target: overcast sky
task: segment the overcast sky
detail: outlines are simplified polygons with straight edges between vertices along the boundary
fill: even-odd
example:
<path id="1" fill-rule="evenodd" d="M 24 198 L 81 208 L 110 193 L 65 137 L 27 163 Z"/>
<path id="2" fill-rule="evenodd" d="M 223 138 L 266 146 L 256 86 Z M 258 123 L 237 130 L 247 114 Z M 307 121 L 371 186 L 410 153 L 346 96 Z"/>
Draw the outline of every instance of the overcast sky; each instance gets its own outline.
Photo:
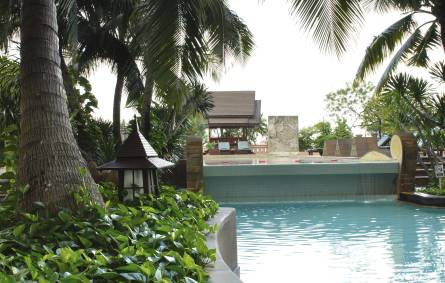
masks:
<path id="1" fill-rule="evenodd" d="M 258 0 L 229 0 L 231 7 L 240 17 L 244 19 L 254 35 L 256 45 L 252 57 L 243 65 L 227 66 L 218 83 L 209 78 L 204 81 L 210 90 L 255 90 L 257 98 L 262 100 L 262 111 L 265 117 L 272 115 L 298 115 L 300 120 L 300 127 L 306 127 L 326 118 L 324 98 L 327 93 L 343 87 L 346 83 L 352 80 L 366 49 L 372 38 L 398 19 L 398 15 L 369 15 L 365 25 L 360 34 L 356 36 L 355 41 L 350 50 L 339 59 L 331 55 L 323 54 L 314 43 L 310 36 L 301 31 L 294 17 L 290 16 L 288 0 L 270 0 L 260 4 Z M 96 115 L 112 120 L 112 106 L 114 87 L 116 79 L 107 66 L 100 66 L 90 77 L 94 93 L 99 99 L 99 108 Z M 132 109 L 125 109 L 122 118 L 127 119 L 133 115 Z M 378 78 L 378 73 L 369 79 L 375 82 Z"/>

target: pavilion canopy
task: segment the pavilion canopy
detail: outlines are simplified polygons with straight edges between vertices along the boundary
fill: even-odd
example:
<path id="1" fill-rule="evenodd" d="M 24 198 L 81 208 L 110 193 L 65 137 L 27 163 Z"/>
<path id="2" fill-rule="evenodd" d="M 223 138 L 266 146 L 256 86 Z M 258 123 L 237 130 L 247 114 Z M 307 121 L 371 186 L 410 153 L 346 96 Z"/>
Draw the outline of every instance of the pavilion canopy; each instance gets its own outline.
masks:
<path id="1" fill-rule="evenodd" d="M 207 114 L 208 128 L 252 128 L 258 126 L 260 122 L 261 108 L 261 100 L 255 100 L 255 91 L 217 91 L 209 93 L 213 100 L 214 108 Z"/>

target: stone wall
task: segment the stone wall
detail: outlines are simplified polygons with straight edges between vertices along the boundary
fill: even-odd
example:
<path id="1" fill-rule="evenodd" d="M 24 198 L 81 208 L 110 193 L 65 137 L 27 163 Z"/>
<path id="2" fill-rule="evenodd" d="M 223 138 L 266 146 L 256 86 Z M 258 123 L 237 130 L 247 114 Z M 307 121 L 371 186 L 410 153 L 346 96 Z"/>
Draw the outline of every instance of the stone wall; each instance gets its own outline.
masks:
<path id="1" fill-rule="evenodd" d="M 268 152 L 272 153 L 285 152 L 299 152 L 298 135 L 298 116 L 268 116 Z"/>

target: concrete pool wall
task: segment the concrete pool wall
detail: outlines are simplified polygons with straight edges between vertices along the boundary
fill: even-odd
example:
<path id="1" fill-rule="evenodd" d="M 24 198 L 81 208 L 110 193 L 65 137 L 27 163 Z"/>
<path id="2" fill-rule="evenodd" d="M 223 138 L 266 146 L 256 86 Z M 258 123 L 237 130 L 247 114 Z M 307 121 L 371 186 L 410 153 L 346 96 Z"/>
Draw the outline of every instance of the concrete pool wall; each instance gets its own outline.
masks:
<path id="1" fill-rule="evenodd" d="M 392 195 L 396 194 L 397 177 L 399 172 L 399 163 L 395 161 L 367 162 L 356 160 L 347 160 L 339 162 L 309 163 L 300 163 L 292 164 L 288 163 L 266 164 L 213 163 L 204 165 L 204 173 L 205 193 L 210 195 L 218 202 L 296 201 L 317 200 L 328 200 L 357 199 L 358 196 L 375 197 L 382 195 Z"/>
<path id="2" fill-rule="evenodd" d="M 237 248 L 236 225 L 236 214 L 234 208 L 230 208 L 220 207 L 217 214 L 208 222 L 211 225 L 217 224 L 217 232 L 208 236 L 207 243 L 208 247 L 216 250 L 216 262 L 208 270 L 210 277 L 210 282 L 215 283 L 243 283 L 239 278 L 240 270 L 238 265 Z"/>

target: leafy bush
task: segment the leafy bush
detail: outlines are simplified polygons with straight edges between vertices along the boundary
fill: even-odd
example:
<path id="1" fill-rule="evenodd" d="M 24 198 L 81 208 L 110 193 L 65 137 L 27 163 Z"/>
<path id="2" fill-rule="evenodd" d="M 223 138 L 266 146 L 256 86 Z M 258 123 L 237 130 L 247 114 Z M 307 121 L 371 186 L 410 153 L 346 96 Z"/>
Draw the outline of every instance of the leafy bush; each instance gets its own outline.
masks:
<path id="1" fill-rule="evenodd" d="M 436 195 L 445 196 L 445 190 L 443 187 L 442 189 L 437 186 L 429 186 L 427 187 L 418 189 L 417 191 L 423 193 L 429 194 L 432 195 Z"/>
<path id="2" fill-rule="evenodd" d="M 209 278 L 203 267 L 215 260 L 215 251 L 206 247 L 206 234 L 215 230 L 204 222 L 217 212 L 217 203 L 199 194 L 184 191 L 178 192 L 170 188 L 163 188 L 159 198 L 147 196 L 131 203 L 117 203 L 114 188 L 103 188 L 103 196 L 108 199 L 104 208 L 88 203 L 88 198 L 79 193 L 75 196 L 81 206 L 78 211 L 60 211 L 57 217 L 44 218 L 37 212 L 33 214 L 14 211 L 17 196 L 10 194 L 0 207 L 0 224 L 4 228 L 0 233 L 0 282 L 32 281 L 39 282 L 180 282 L 205 282 Z M 44 206 L 40 202 L 36 206 Z M 20 216 L 17 221 L 16 215 Z"/>

